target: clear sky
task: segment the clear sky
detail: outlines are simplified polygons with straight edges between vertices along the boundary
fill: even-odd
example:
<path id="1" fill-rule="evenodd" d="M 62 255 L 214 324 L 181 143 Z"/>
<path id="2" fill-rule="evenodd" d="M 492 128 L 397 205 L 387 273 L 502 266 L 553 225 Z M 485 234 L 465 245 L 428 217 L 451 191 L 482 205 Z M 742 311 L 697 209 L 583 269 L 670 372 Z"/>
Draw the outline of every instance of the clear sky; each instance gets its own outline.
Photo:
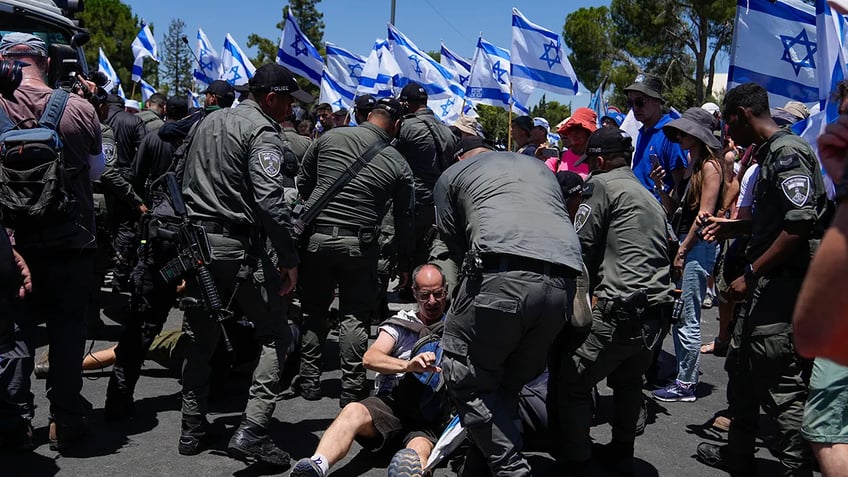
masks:
<path id="1" fill-rule="evenodd" d="M 468 58 L 472 56 L 478 36 L 481 32 L 486 40 L 509 50 L 511 38 L 511 8 L 516 7 L 531 21 L 561 34 L 565 19 L 569 13 L 582 7 L 609 5 L 609 0 L 571 0 L 550 2 L 490 0 L 397 0 L 395 26 L 424 51 L 439 50 L 441 40 L 451 50 Z M 256 33 L 279 42 L 281 31 L 274 27 L 282 19 L 282 8 L 287 3 L 270 0 L 204 0 L 124 0 L 140 18 L 154 25 L 154 34 L 160 45 L 171 19 L 180 18 L 186 25 L 186 32 L 193 49 L 196 45 L 196 30 L 199 26 L 205 31 L 211 42 L 221 49 L 226 33 L 230 33 L 250 57 L 256 52 L 246 46 L 248 34 Z M 325 42 L 330 42 L 364 56 L 368 54 L 376 38 L 385 38 L 391 7 L 391 0 L 323 0 L 316 6 L 323 14 Z M 590 96 L 584 93 L 576 97 L 566 97 L 548 94 L 546 98 L 564 103 L 572 101 L 574 106 L 585 106 Z M 531 96 L 531 104 L 536 104 L 541 94 Z"/>

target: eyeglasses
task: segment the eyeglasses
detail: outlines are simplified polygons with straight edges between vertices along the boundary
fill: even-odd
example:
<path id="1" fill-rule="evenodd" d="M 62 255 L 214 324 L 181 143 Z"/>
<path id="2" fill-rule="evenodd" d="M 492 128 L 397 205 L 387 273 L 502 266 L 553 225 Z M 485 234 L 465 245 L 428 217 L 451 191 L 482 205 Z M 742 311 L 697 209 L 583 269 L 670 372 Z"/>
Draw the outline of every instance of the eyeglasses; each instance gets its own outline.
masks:
<path id="1" fill-rule="evenodd" d="M 435 299 L 438 300 L 442 299 L 446 296 L 446 292 L 444 288 L 439 288 L 434 290 L 415 290 L 414 293 L 417 299 L 421 301 L 428 301 L 431 296 Z"/>
<path id="2" fill-rule="evenodd" d="M 632 100 L 628 99 L 627 101 L 627 105 L 632 108 L 633 107 L 641 108 L 644 107 L 647 102 L 647 98 L 642 97 Z"/>

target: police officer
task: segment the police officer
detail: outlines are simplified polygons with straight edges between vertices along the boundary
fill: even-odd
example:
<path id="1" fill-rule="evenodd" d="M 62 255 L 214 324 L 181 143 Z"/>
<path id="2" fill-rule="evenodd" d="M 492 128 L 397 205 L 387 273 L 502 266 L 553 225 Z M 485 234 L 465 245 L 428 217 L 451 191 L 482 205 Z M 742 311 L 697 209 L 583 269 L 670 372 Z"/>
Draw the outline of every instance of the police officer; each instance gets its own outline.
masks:
<path id="1" fill-rule="evenodd" d="M 339 288 L 341 380 L 340 407 L 365 397 L 365 370 L 362 363 L 369 333 L 369 318 L 376 305 L 378 245 L 379 225 L 387 212 L 389 200 L 393 202 L 395 240 L 401 265 L 408 266 L 410 253 L 414 200 L 412 172 L 403 157 L 389 142 L 397 135 L 401 121 L 401 104 L 396 100 L 388 98 L 379 101 L 363 125 L 353 128 L 335 128 L 317 139 L 307 153 L 297 180 L 298 188 L 308 208 L 337 181 L 360 156 L 376 144 L 383 148 L 321 211 L 311 225 L 301 247 L 302 271 L 299 292 L 304 319 L 304 327 L 299 385 L 302 396 L 309 400 L 320 399 L 321 350 L 327 333 L 328 310 L 333 298 L 335 286 Z"/>
<path id="2" fill-rule="evenodd" d="M 357 97 L 354 103 L 354 117 L 357 124 L 364 124 L 367 120 L 368 116 L 376 104 L 376 99 L 370 93 Z"/>
<path id="3" fill-rule="evenodd" d="M 137 117 L 141 119 L 144 125 L 146 133 L 156 132 L 164 123 L 164 118 L 166 114 L 167 98 L 164 94 L 158 92 L 151 95 L 149 99 L 145 103 L 146 109 L 138 113 Z"/>
<path id="4" fill-rule="evenodd" d="M 591 389 L 605 377 L 614 392 L 614 411 L 612 439 L 603 462 L 615 466 L 621 473 L 631 473 L 637 421 L 642 404 L 642 375 L 652 361 L 653 349 L 661 344 L 664 317 L 672 300 L 665 213 L 661 206 L 641 184 L 628 166 L 633 150 L 631 136 L 616 128 L 600 128 L 589 136 L 586 154 L 577 161 L 577 165 L 587 161 L 592 172 L 586 183 L 583 203 L 578 207 L 575 222 L 588 275 L 590 293 L 598 299 L 592 310 L 591 332 L 575 352 L 563 350 L 551 360 L 558 360 L 558 378 L 555 384 L 557 398 L 559 445 L 555 454 L 561 470 L 569 475 L 586 475 L 591 453 L 590 427 L 592 419 Z"/>
<path id="5" fill-rule="evenodd" d="M 531 476 L 530 466 L 521 453 L 521 436 L 517 426 L 519 390 L 544 370 L 548 349 L 570 312 L 575 290 L 573 279 L 582 267 L 577 237 L 566 212 L 561 192 L 554 176 L 540 160 L 510 152 L 494 152 L 478 146 L 460 157 L 460 161 L 446 170 L 435 184 L 436 219 L 443 239 L 454 256 L 464 256 L 463 275 L 447 317 L 442 342 L 444 353 L 442 368 L 448 392 L 474 445 L 461 475 L 486 475 L 489 471 L 496 476 Z"/>
<path id="6" fill-rule="evenodd" d="M 222 80 L 214 80 L 206 89 L 200 92 L 205 95 L 205 99 L 204 108 L 180 120 L 164 124 L 159 128 L 157 132 L 163 141 L 173 142 L 182 140 L 187 136 L 192 126 L 210 113 L 223 108 L 227 108 L 231 107 L 235 99 L 235 88 L 227 82 Z"/>
<path id="7" fill-rule="evenodd" d="M 756 145 L 756 158 L 760 168 L 755 188 L 751 220 L 737 221 L 704 216 L 705 238 L 750 232 L 750 239 L 745 253 L 748 263 L 743 274 L 731 283 L 728 292 L 736 300 L 747 299 L 745 314 L 736 321 L 725 365 L 734 383 L 728 392 L 729 409 L 733 419 L 726 446 L 703 443 L 698 446 L 697 457 L 705 464 L 727 470 L 736 475 L 753 475 L 755 471 L 754 445 L 758 424 L 760 407 L 778 423 L 778 433 L 773 450 L 783 466 L 783 475 L 811 476 L 811 448 L 802 438 L 800 431 L 811 364 L 795 353 L 792 335 L 792 313 L 811 257 L 823 232 L 821 220 L 826 208 L 826 194 L 820 169 L 814 153 L 807 143 L 788 129 L 780 129 L 770 115 L 767 92 L 757 84 L 747 83 L 729 90 L 725 98 L 723 116 L 735 141 L 742 146 Z"/>
<path id="8" fill-rule="evenodd" d="M 414 175 L 416 204 L 415 217 L 415 248 L 411 267 L 426 263 L 429 257 L 433 234 L 431 230 L 435 222 L 433 203 L 433 188 L 441 173 L 454 162 L 453 154 L 457 140 L 448 126 L 442 123 L 427 106 L 428 94 L 420 84 L 411 82 L 402 89 L 399 98 L 406 108 L 403 125 L 397 139 L 397 148 L 409 164 Z M 406 283 L 402 293 L 404 298 L 414 301 L 411 291 L 411 284 Z"/>
<path id="9" fill-rule="evenodd" d="M 294 76 L 281 65 L 267 64 L 259 68 L 249 82 L 250 95 L 237 108 L 221 109 L 209 115 L 198 125 L 186 158 L 183 192 L 191 219 L 206 228 L 212 248 L 213 260 L 209 267 L 223 302 L 231 301 L 255 324 L 256 334 L 262 345 L 261 357 L 255 369 L 243 420 L 230 442 L 228 452 L 237 458 L 262 461 L 281 466 L 288 465 L 288 455 L 269 441 L 267 429 L 280 389 L 280 373 L 290 333 L 285 321 L 283 296 L 293 289 L 297 280 L 298 256 L 289 232 L 289 208 L 284 204 L 281 169 L 285 151 L 278 123 L 290 115 L 294 95 L 300 92 Z M 178 451 L 184 455 L 195 455 L 214 436 L 206 420 L 210 366 L 209 362 L 221 335 L 220 328 L 200 306 L 186 310 L 183 328 L 187 338 L 183 375 L 182 429 Z M 266 251 L 266 239 L 276 252 L 279 265 L 276 271 Z M 188 281 L 186 293 L 189 297 L 201 297 L 194 280 Z"/>

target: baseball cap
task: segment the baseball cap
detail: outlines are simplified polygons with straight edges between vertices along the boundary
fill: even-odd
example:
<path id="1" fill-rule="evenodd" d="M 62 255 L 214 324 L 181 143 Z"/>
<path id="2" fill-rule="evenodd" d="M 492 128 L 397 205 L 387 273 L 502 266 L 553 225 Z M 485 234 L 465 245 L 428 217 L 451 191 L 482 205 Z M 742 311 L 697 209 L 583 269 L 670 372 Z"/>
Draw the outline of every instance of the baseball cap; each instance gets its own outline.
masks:
<path id="1" fill-rule="evenodd" d="M 453 125 L 455 128 L 464 133 L 482 137 L 482 127 L 475 118 L 468 116 L 462 115 Z"/>
<path id="2" fill-rule="evenodd" d="M 557 130 L 558 133 L 564 133 L 568 130 L 574 128 L 582 128 L 587 130 L 591 133 L 597 129 L 597 115 L 595 111 L 586 107 L 580 107 L 575 110 L 570 118 L 565 121 Z"/>
<path id="3" fill-rule="evenodd" d="M 16 32 L 12 32 L 3 36 L 0 42 L 0 54 L 7 56 L 48 56 L 47 47 L 44 41 L 36 36 L 28 33 Z M 18 46 L 25 46 L 29 48 L 29 51 L 23 49 L 13 52 L 9 52 L 10 49 Z"/>
<path id="4" fill-rule="evenodd" d="M 720 112 L 720 108 L 716 103 L 710 102 L 706 102 L 700 107 L 711 114 L 721 113 Z"/>
<path id="5" fill-rule="evenodd" d="M 345 108 L 341 108 L 333 113 L 334 116 L 340 116 L 342 117 L 347 115 L 348 114 L 348 110 Z"/>
<path id="6" fill-rule="evenodd" d="M 428 99 L 428 95 L 424 88 L 418 83 L 410 82 L 403 88 L 398 98 L 402 101 L 425 101 Z"/>
<path id="7" fill-rule="evenodd" d="M 655 76 L 644 74 L 640 74 L 635 77 L 634 83 L 624 89 L 624 93 L 626 94 L 631 91 L 639 92 L 647 96 L 657 99 L 664 102 L 662 95 L 663 86 L 661 80 Z"/>
<path id="8" fill-rule="evenodd" d="M 295 99 L 303 102 L 310 103 L 315 99 L 312 96 L 300 89 L 294 76 L 287 68 L 275 63 L 271 63 L 260 66 L 253 75 L 248 82 L 250 92 L 262 91 L 265 90 L 280 93 L 288 93 Z"/>
<path id="9" fill-rule="evenodd" d="M 482 147 L 492 150 L 494 150 L 490 143 L 482 137 L 474 135 L 476 136 L 467 136 L 461 139 L 454 150 L 453 158 L 457 160 L 466 153 L 471 150 Z"/>
<path id="10" fill-rule="evenodd" d="M 366 111 L 370 111 L 376 106 L 377 101 L 371 94 L 368 94 L 357 97 L 354 104 L 356 110 Z"/>
<path id="11" fill-rule="evenodd" d="M 549 124 L 547 120 L 541 117 L 534 117 L 533 119 L 532 117 L 533 123 L 533 127 L 540 127 L 544 129 L 546 133 L 550 133 L 550 128 Z"/>
<path id="12" fill-rule="evenodd" d="M 575 166 L 582 164 L 587 161 L 590 156 L 594 156 L 605 155 L 618 152 L 633 152 L 632 137 L 626 132 L 617 128 L 599 128 L 589 136 L 586 149 L 586 153 L 575 162 Z"/>
<path id="13" fill-rule="evenodd" d="M 402 118 L 404 109 L 400 101 L 394 98 L 389 97 L 387 98 L 383 98 L 377 101 L 373 109 L 381 109 L 387 111 L 394 121 Z"/>
<path id="14" fill-rule="evenodd" d="M 519 116 L 512 120 L 512 124 L 519 128 L 523 129 L 529 133 L 534 126 L 533 120 L 528 116 Z"/>
<path id="15" fill-rule="evenodd" d="M 210 83 L 206 89 L 200 92 L 200 94 L 210 94 L 224 98 L 228 98 L 235 99 L 235 90 L 233 86 L 229 83 L 225 81 L 221 80 L 215 80 L 211 83 Z"/>
<path id="16" fill-rule="evenodd" d="M 560 171 L 556 173 L 556 178 L 566 199 L 575 195 L 582 195 L 582 193 L 584 182 L 580 175 L 572 171 Z"/>

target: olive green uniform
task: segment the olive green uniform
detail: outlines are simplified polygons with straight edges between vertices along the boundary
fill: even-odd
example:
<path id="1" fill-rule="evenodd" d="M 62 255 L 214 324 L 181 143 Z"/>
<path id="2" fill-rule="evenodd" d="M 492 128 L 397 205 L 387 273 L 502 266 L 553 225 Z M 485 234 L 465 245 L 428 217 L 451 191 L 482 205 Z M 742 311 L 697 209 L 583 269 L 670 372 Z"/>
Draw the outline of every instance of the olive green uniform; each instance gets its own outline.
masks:
<path id="1" fill-rule="evenodd" d="M 158 132 L 158 130 L 164 123 L 164 121 L 159 114 L 149 109 L 146 109 L 140 112 L 136 115 L 141 119 L 148 134 L 152 132 Z"/>
<path id="2" fill-rule="evenodd" d="M 819 220 L 826 207 L 825 189 L 818 163 L 809 145 L 802 139 L 785 129 L 773 134 L 755 153 L 761 169 L 756 183 L 751 226 L 752 235 L 746 253 L 747 262 L 753 263 L 770 247 L 783 230 L 804 235 L 810 239 L 776 268 L 748 283 L 748 303 L 743 317 L 736 322 L 725 366 L 735 385 L 730 389 L 729 402 L 733 422 L 728 439 L 729 458 L 734 468 L 743 472 L 754 470 L 754 443 L 758 425 L 760 407 L 778 423 L 778 437 L 774 440 L 773 451 L 784 466 L 784 475 L 811 475 L 811 451 L 800 433 L 809 376 L 810 362 L 796 355 L 792 339 L 792 314 L 808 264 L 822 232 Z"/>
<path id="3" fill-rule="evenodd" d="M 209 266 L 224 304 L 232 298 L 236 307 L 255 325 L 256 335 L 262 346 L 262 353 L 254 375 L 245 412 L 247 420 L 263 428 L 269 423 L 280 388 L 279 375 L 290 336 L 284 313 L 285 303 L 278 293 L 281 287 L 280 277 L 266 251 L 266 239 L 274 250 L 280 267 L 289 269 L 298 266 L 298 257 L 295 245 L 290 237 L 290 211 L 283 199 L 283 175 L 281 171 L 285 150 L 279 125 L 264 113 L 255 101 L 247 99 L 236 108 L 221 109 L 211 113 L 199 124 L 187 154 L 183 183 L 183 192 L 191 219 L 206 229 L 212 246 L 213 260 Z M 186 310 L 183 330 L 187 338 L 185 363 L 183 369 L 183 418 L 206 414 L 210 367 L 209 361 L 220 338 L 220 328 L 200 307 Z M 187 296 L 200 298 L 199 291 L 194 280 L 188 282 Z"/>
<path id="4" fill-rule="evenodd" d="M 605 377 L 614 394 L 613 441 L 631 450 L 636 436 L 636 423 L 642 404 L 642 375 L 651 363 L 654 348 L 661 345 L 664 316 L 672 299 L 665 212 L 634 175 L 629 167 L 620 167 L 607 172 L 596 171 L 588 178 L 584 191 L 584 200 L 577 212 L 575 222 L 589 279 L 589 288 L 598 301 L 592 310 L 593 321 L 590 334 L 574 354 L 562 349 L 559 356 L 552 356 L 551 377 L 553 396 L 549 393 L 549 409 L 553 416 L 552 422 L 559 437 L 555 456 L 561 464 L 587 462 L 591 455 L 590 429 L 592 418 L 591 389 Z M 644 290 L 647 300 L 640 304 L 623 302 L 629 295 Z"/>
<path id="5" fill-rule="evenodd" d="M 414 194 L 412 172 L 402 156 L 389 144 L 390 138 L 385 131 L 370 123 L 356 127 L 334 128 L 317 139 L 306 153 L 297 181 L 298 188 L 307 208 L 335 183 L 338 177 L 371 146 L 379 141 L 387 144 L 324 208 L 312 222 L 301 245 L 302 269 L 299 279 L 299 293 L 304 319 L 304 328 L 300 372 L 302 387 L 319 387 L 322 345 L 327 334 L 328 311 L 336 284 L 339 290 L 340 344 L 343 400 L 361 396 L 365 391 L 365 372 L 361 359 L 366 350 L 370 316 L 376 307 L 377 265 L 380 249 L 378 241 L 379 227 L 391 202 L 393 206 L 395 241 L 401 266 L 406 266 L 409 260 L 413 222 Z"/>

